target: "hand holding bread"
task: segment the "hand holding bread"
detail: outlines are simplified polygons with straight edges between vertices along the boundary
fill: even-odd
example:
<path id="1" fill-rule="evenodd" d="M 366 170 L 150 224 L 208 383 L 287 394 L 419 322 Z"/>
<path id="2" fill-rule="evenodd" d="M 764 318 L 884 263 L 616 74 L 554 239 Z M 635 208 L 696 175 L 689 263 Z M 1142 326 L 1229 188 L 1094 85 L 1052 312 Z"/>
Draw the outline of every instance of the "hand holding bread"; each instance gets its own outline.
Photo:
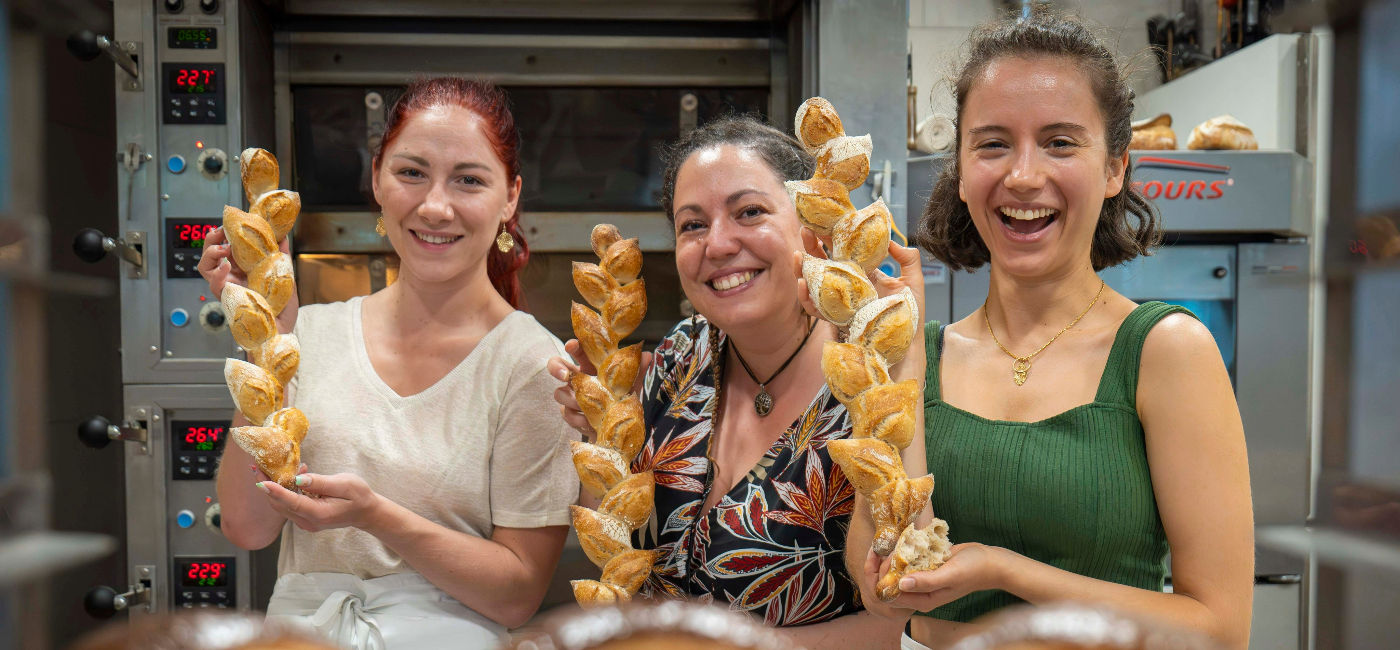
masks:
<path id="1" fill-rule="evenodd" d="M 869 504 L 876 531 L 871 550 L 881 556 L 896 556 L 877 586 L 878 598 L 888 602 L 899 596 L 898 580 L 909 573 L 937 568 L 947 559 L 947 523 L 937 520 L 920 530 L 912 522 L 927 503 L 934 487 L 933 475 L 910 479 L 906 474 L 900 451 L 912 442 L 922 397 L 918 380 L 893 381 L 889 367 L 901 361 L 921 330 L 918 299 L 907 286 L 881 298 L 869 276 L 889 251 L 893 219 L 882 200 L 858 210 L 851 204 L 848 191 L 862 185 L 869 170 L 870 139 L 846 137 L 835 108 L 823 98 L 811 98 L 799 107 L 795 121 L 797 140 L 818 158 L 814 179 L 786 183 L 802 224 L 821 240 L 829 242 L 831 260 L 809 253 L 803 256 L 802 271 L 812 305 L 820 317 L 846 329 L 843 342 L 829 342 L 824 346 L 821 366 L 832 394 L 845 405 L 853 426 L 852 438 L 829 441 L 827 448 L 848 479 Z M 821 254 L 809 240 L 809 250 Z"/>

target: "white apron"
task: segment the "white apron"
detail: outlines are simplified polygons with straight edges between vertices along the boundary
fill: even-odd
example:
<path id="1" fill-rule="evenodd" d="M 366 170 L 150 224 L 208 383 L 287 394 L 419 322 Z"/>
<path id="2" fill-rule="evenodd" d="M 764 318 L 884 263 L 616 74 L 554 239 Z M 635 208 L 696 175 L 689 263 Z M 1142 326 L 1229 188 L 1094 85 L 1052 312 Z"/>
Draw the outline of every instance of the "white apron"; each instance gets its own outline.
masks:
<path id="1" fill-rule="evenodd" d="M 285 574 L 279 578 L 268 606 L 268 619 L 309 629 L 345 648 L 357 650 L 396 650 L 412 648 L 494 648 L 509 639 L 506 629 L 457 601 L 416 573 L 395 574 L 366 580 L 342 573 Z"/>

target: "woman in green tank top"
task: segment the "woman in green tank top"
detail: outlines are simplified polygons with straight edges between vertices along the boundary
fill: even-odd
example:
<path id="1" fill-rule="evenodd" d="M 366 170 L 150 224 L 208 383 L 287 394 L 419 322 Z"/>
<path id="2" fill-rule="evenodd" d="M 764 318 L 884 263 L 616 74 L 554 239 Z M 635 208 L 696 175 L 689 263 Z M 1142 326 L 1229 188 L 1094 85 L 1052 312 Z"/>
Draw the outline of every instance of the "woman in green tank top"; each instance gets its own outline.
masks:
<path id="1" fill-rule="evenodd" d="M 973 33 L 969 58 L 957 81 L 957 155 L 937 183 L 922 220 L 918 244 L 956 271 L 990 263 L 990 288 L 984 306 L 962 321 L 926 326 L 925 426 L 928 469 L 937 477 L 932 510 L 949 523 L 954 554 L 942 567 L 902 578 L 903 595 L 887 607 L 874 598 L 873 584 L 886 568 L 871 553 L 861 580 L 868 607 L 888 616 L 908 616 L 914 609 L 913 636 L 931 645 L 962 623 L 1012 603 L 1070 600 L 1100 603 L 1203 631 L 1234 648 L 1248 645 L 1253 570 L 1253 528 L 1244 435 L 1227 372 L 1209 331 L 1184 309 L 1157 303 L 1138 305 L 1104 285 L 1095 272 L 1147 253 L 1161 239 L 1155 211 L 1131 185 L 1128 153 L 1133 94 L 1120 77 L 1112 55 L 1082 24 L 1039 12 L 1030 18 L 992 24 Z M 870 517 L 854 517 L 848 549 L 868 548 Z M 1162 592 L 1169 546 L 1173 593 Z"/>

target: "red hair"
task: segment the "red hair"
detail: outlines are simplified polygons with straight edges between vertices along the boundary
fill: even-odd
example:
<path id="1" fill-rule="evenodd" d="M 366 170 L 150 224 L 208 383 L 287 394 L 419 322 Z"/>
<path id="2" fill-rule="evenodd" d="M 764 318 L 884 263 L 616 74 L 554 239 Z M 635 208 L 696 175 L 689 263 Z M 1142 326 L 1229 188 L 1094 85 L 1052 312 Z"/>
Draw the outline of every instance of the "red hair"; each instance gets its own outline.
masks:
<path id="1" fill-rule="evenodd" d="M 519 175 L 519 134 L 504 91 L 488 81 L 455 77 L 419 78 L 410 83 L 388 113 L 380 146 L 374 157 L 374 170 L 380 169 L 384 153 L 401 132 L 408 119 L 427 109 L 446 105 L 462 107 L 472 112 L 484 122 L 484 133 L 494 153 L 505 168 L 507 183 L 512 183 Z M 515 308 L 521 308 L 522 299 L 517 272 L 528 262 L 529 252 L 519 221 L 520 209 L 518 199 L 515 211 L 505 223 L 503 228 L 515 239 L 515 247 L 504 254 L 492 243 L 487 256 L 487 271 L 490 281 L 497 292 Z"/>

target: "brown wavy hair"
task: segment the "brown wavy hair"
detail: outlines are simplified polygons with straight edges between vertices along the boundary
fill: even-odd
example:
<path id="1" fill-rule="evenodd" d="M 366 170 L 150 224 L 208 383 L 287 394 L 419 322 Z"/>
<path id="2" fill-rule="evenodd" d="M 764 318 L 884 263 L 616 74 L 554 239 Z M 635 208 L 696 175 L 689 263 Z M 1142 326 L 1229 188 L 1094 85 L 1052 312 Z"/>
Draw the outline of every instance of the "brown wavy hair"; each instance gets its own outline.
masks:
<path id="1" fill-rule="evenodd" d="M 767 124 L 755 115 L 727 115 L 711 121 L 685 135 L 662 151 L 665 167 L 660 201 L 668 219 L 674 222 L 674 194 L 679 168 L 697 151 L 724 144 L 739 146 L 756 152 L 769 168 L 783 180 L 797 180 L 809 178 L 815 171 L 815 159 L 802 148 L 795 138 Z"/>
<path id="2" fill-rule="evenodd" d="M 1081 22 L 1040 8 L 1028 18 L 1008 18 L 978 27 L 969 38 L 969 53 L 955 79 L 954 90 L 957 111 L 955 124 L 961 124 L 966 100 L 976 80 L 994 60 L 1009 57 L 1055 57 L 1071 60 L 1088 78 L 1105 125 L 1109 161 L 1121 157 L 1130 145 L 1134 92 L 1127 84 L 1112 53 L 1090 29 Z M 955 155 L 936 180 L 912 241 L 954 270 L 973 270 L 990 261 L 990 252 L 974 226 L 969 209 L 959 196 L 961 127 L 955 129 Z M 1131 164 L 1124 171 L 1123 190 L 1104 201 L 1092 240 L 1091 259 L 1095 272 L 1148 254 L 1163 241 L 1160 220 L 1154 207 L 1131 183 Z"/>
<path id="3" fill-rule="evenodd" d="M 507 182 L 519 177 L 519 156 L 520 138 L 506 92 L 488 81 L 445 76 L 418 79 L 409 84 L 387 115 L 384 134 L 379 148 L 374 154 L 374 169 L 380 169 L 384 153 L 401 132 L 408 119 L 429 108 L 447 105 L 463 107 L 483 119 L 485 136 L 505 169 Z M 523 303 L 518 272 L 529 260 L 529 249 L 520 224 L 520 201 L 503 227 L 515 239 L 515 247 L 503 254 L 493 243 L 488 251 L 487 272 L 491 283 L 498 293 L 515 308 L 521 308 Z"/>

